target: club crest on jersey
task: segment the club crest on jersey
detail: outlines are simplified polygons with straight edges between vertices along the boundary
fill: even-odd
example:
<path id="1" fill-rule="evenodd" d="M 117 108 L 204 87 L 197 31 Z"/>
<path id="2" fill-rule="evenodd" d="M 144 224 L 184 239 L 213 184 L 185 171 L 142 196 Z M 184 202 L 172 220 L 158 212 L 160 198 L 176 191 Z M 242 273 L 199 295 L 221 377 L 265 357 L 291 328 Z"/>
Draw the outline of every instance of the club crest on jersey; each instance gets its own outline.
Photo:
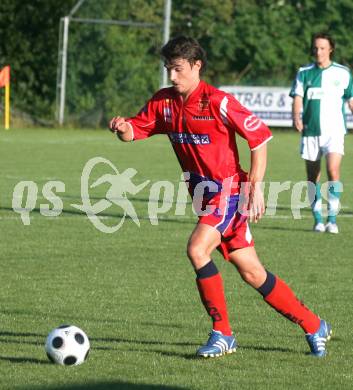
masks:
<path id="1" fill-rule="evenodd" d="M 166 123 L 172 123 L 172 112 L 171 108 L 170 99 L 165 99 L 165 105 L 163 110 L 164 114 L 164 119 Z"/>
<path id="2" fill-rule="evenodd" d="M 261 121 L 256 115 L 252 114 L 253 115 L 249 115 L 244 121 L 244 126 L 245 130 L 250 131 L 248 132 L 255 131 L 261 126 Z"/>
<path id="3" fill-rule="evenodd" d="M 199 111 L 209 110 L 209 100 L 208 95 L 204 94 L 199 100 L 198 105 Z"/>

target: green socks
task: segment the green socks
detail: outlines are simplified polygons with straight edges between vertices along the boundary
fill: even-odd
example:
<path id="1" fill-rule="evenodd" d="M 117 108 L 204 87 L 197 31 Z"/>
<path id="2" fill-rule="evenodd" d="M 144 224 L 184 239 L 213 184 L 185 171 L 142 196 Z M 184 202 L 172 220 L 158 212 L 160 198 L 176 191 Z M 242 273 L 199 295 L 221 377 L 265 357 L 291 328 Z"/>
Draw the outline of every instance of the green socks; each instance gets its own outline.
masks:
<path id="1" fill-rule="evenodd" d="M 314 199 L 311 204 L 311 207 L 315 222 L 315 224 L 322 223 L 323 223 L 322 216 L 322 203 L 321 188 L 320 183 L 315 183 L 315 195 Z"/>
<path id="2" fill-rule="evenodd" d="M 327 221 L 335 224 L 336 222 L 336 217 L 339 211 L 340 205 L 339 206 L 339 201 L 341 194 L 343 191 L 343 186 L 341 182 L 339 181 L 332 181 L 328 182 L 328 217 Z"/>

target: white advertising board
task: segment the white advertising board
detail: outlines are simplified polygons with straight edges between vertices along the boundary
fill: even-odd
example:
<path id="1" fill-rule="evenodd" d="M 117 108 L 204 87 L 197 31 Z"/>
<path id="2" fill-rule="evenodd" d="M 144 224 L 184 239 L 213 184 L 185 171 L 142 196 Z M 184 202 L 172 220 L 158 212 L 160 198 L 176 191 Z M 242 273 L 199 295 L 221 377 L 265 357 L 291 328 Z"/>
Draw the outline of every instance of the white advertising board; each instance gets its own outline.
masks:
<path id="1" fill-rule="evenodd" d="M 292 99 L 289 95 L 290 88 L 286 87 L 268 87 L 246 86 L 221 86 L 219 89 L 231 94 L 243 105 L 264 121 L 268 126 L 277 127 L 292 127 L 292 117 L 291 113 L 292 109 Z M 353 128 L 353 116 L 346 104 L 345 110 L 346 114 L 346 122 L 348 128 Z"/>

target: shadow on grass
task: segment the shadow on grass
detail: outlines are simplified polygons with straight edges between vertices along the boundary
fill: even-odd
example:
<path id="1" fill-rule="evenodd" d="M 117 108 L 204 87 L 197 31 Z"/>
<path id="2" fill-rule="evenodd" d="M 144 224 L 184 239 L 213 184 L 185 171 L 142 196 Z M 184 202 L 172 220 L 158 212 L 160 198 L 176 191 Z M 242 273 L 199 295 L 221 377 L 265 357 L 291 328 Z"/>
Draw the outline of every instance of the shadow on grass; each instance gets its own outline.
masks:
<path id="1" fill-rule="evenodd" d="M 37 341 L 32 341 L 20 339 L 0 339 L 0 345 L 1 343 L 6 344 L 17 344 L 36 345 L 36 346 L 44 344 L 45 338 L 42 339 Z"/>
<path id="2" fill-rule="evenodd" d="M 290 231 L 307 232 L 312 233 L 317 235 L 318 234 L 311 229 L 313 228 L 302 228 L 286 226 L 287 227 L 273 226 L 268 226 L 258 225 L 257 224 L 256 229 L 271 230 L 286 231 Z"/>
<path id="3" fill-rule="evenodd" d="M 185 342 L 175 342 L 159 340 L 137 340 L 115 337 L 90 337 L 92 351 L 118 351 L 120 344 L 128 344 L 131 351 L 138 353 L 147 353 L 158 354 L 169 357 L 175 357 L 188 360 L 198 360 L 194 351 L 190 353 L 170 351 L 170 346 L 183 347 L 199 347 L 201 343 Z M 43 346 L 46 335 L 30 332 L 22 332 L 0 331 L 0 343 L 11 344 L 28 344 L 38 346 Z M 291 348 L 258 346 L 254 345 L 242 345 L 238 348 L 243 350 L 269 352 L 290 353 L 297 353 L 297 350 Z M 32 358 L 22 357 L 0 356 L 0 360 L 16 363 L 50 364 L 49 361 Z M 38 340 L 26 340 L 25 337 L 34 337 Z M 335 337 L 335 341 L 341 342 L 339 337 Z M 146 349 L 141 346 L 146 346 L 151 347 Z"/>
<path id="4" fill-rule="evenodd" d="M 143 345 L 162 345 L 183 346 L 196 346 L 200 345 L 198 343 L 184 342 L 172 342 L 161 340 L 137 340 L 114 337 L 100 337 L 102 338 L 89 337 L 92 342 L 99 342 L 120 343 L 138 344 Z"/>
<path id="5" fill-rule="evenodd" d="M 0 337 L 2 336 L 19 337 L 40 337 L 42 338 L 47 336 L 42 335 L 44 334 L 29 332 L 22 332 L 4 331 L 0 331 Z"/>
<path id="6" fill-rule="evenodd" d="M 1 356 L 0 354 L 0 361 L 5 361 L 13 363 L 19 363 L 21 364 L 25 363 L 49 365 L 50 365 L 54 364 L 52 363 L 48 360 L 43 360 L 34 358 L 24 357 L 3 356 Z"/>
<path id="7" fill-rule="evenodd" d="M 43 345 L 46 338 L 47 337 L 43 335 L 38 333 L 28 332 L 22 332 L 4 331 L 0 331 L 0 344 L 19 344 L 34 345 L 38 346 Z M 24 338 L 36 338 L 36 340 L 29 340 Z"/>
<path id="8" fill-rule="evenodd" d="M 146 322 L 141 322 L 141 325 L 155 327 L 159 327 L 168 329 L 172 328 L 177 329 L 183 329 L 184 327 L 185 326 L 179 323 L 180 324 L 159 323 L 155 322 L 148 322 L 144 321 Z"/>
<path id="9" fill-rule="evenodd" d="M 297 353 L 297 351 L 293 349 L 280 347 L 266 347 L 250 345 L 242 345 L 238 347 L 240 348 L 238 349 L 242 349 L 256 351 L 270 352 L 293 353 Z"/>
<path id="10" fill-rule="evenodd" d="M 188 360 L 196 360 L 200 361 L 201 360 L 206 360 L 203 358 L 199 358 L 201 357 L 196 356 L 195 352 L 191 353 L 182 353 L 169 351 L 157 350 L 155 349 L 151 351 L 154 353 L 159 354 L 163 356 L 172 357 L 176 357 Z"/>
<path id="11" fill-rule="evenodd" d="M 173 342 L 161 340 L 143 340 L 129 339 L 117 337 L 90 337 L 90 342 L 118 343 L 138 344 L 145 345 L 161 345 L 184 346 L 195 346 L 199 345 L 198 343 L 182 342 Z M 39 333 L 26 332 L 0 331 L 0 337 L 10 337 L 9 339 L 5 338 L 0 338 L 0 343 L 17 343 L 32 344 L 36 345 L 41 343 L 45 340 L 47 336 Z M 34 337 L 38 339 L 36 341 L 22 340 L 27 337 Z"/>
<path id="12" fill-rule="evenodd" d="M 112 382 L 101 382 L 93 383 L 75 384 L 59 386 L 47 386 L 22 387 L 15 388 L 18 390 L 111 390 L 115 389 L 124 390 L 130 389 L 131 390 L 142 390 L 146 389 L 156 390 L 160 390 L 164 389 L 169 390 L 180 390 L 186 388 L 180 387 L 163 385 L 145 384 L 136 384 L 127 382 L 117 381 Z"/>
<path id="13" fill-rule="evenodd" d="M 166 216 L 158 215 L 158 221 L 162 223 L 169 222 L 181 224 L 187 224 L 196 223 L 196 219 L 192 216 L 184 218 L 178 217 Z M 60 218 L 60 215 L 65 215 L 80 216 L 87 217 L 86 213 L 79 210 L 71 209 L 66 209 L 64 208 L 61 212 L 61 214 L 57 216 L 49 217 L 47 218 Z M 115 213 L 101 212 L 96 216 L 103 217 L 108 217 L 116 219 L 118 218 L 122 219 L 123 218 L 129 220 L 133 219 L 128 215 L 120 213 Z M 14 211 L 12 207 L 0 207 L 0 210 L 8 211 L 16 214 L 20 218 L 19 213 Z M 150 221 L 149 217 L 145 215 L 138 215 L 138 219 L 142 221 Z M 37 214 L 41 214 L 40 208 L 35 208 L 30 210 L 30 214 L 32 213 Z"/>
<path id="14" fill-rule="evenodd" d="M 171 347 L 190 347 L 199 346 L 199 343 L 181 342 L 175 342 L 159 340 L 137 340 L 115 337 L 90 337 L 92 351 L 119 351 L 119 345 L 128 344 L 131 351 L 135 351 L 137 353 L 143 353 L 158 354 L 169 357 L 177 357 L 183 359 L 191 360 L 195 359 L 195 353 L 181 353 L 168 350 Z M 34 345 L 43 348 L 46 336 L 40 333 L 26 332 L 0 331 L 0 344 Z M 49 361 L 23 357 L 0 356 L 0 360 L 16 363 L 50 364 Z M 30 338 L 35 338 L 34 340 L 30 340 Z M 148 346 L 148 348 L 144 348 L 143 346 Z M 157 350 L 156 347 L 162 347 Z M 165 346 L 165 350 L 161 349 Z"/>

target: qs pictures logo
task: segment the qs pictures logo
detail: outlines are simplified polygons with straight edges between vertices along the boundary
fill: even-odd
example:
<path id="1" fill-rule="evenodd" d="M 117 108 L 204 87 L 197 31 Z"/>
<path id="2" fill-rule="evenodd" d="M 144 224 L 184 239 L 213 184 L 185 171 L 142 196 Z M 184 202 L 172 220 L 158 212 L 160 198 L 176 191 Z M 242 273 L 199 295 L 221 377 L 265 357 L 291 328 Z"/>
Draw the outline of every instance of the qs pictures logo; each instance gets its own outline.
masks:
<path id="1" fill-rule="evenodd" d="M 124 172 L 120 173 L 114 165 L 107 159 L 100 157 L 96 157 L 89 160 L 84 167 L 81 176 L 81 195 L 82 205 L 72 204 L 71 206 L 85 212 L 89 219 L 97 229 L 105 233 L 114 233 L 121 227 L 125 220 L 126 216 L 130 217 L 140 227 L 140 223 L 133 204 L 128 199 L 127 194 L 135 195 L 143 189 L 150 181 L 148 180 L 139 185 L 135 185 L 131 179 L 136 175 L 137 171 L 132 168 L 127 168 Z M 119 223 L 114 226 L 107 226 L 102 220 L 99 214 L 112 207 L 113 205 L 117 206 L 122 210 L 123 214 Z M 92 205 L 90 194 L 90 189 L 95 188 L 107 182 L 110 186 L 106 193 L 105 198 L 100 200 Z M 93 170 L 98 164 L 104 164 L 110 167 L 113 172 L 104 174 L 90 185 L 89 180 Z"/>
<path id="2" fill-rule="evenodd" d="M 168 213 L 173 213 L 176 218 L 185 216 L 191 212 L 196 216 L 207 215 L 216 211 L 209 207 L 203 208 L 203 201 L 205 196 L 209 197 L 209 193 L 219 193 L 219 185 L 211 180 L 202 180 L 194 187 L 192 200 L 188 201 L 188 187 L 191 180 L 189 171 L 183 173 L 178 184 L 165 180 L 153 182 L 150 186 L 148 199 L 143 199 L 146 209 L 144 213 L 138 216 L 133 203 L 130 200 L 152 182 L 148 179 L 140 184 L 134 184 L 137 170 L 129 167 L 120 173 L 112 162 L 102 157 L 95 157 L 87 161 L 83 168 L 80 180 L 81 184 L 80 192 L 81 204 L 70 204 L 71 207 L 79 211 L 88 218 L 95 228 L 104 233 L 113 233 L 120 229 L 127 217 L 132 220 L 140 228 L 140 219 L 149 219 L 151 225 L 158 225 L 159 219 L 164 217 Z M 23 225 L 31 225 L 31 211 L 39 212 L 44 217 L 58 217 L 64 210 L 63 198 L 57 194 L 66 192 L 65 182 L 53 180 L 45 183 L 40 189 L 35 181 L 21 181 L 14 186 L 12 201 L 12 210 L 20 215 Z M 286 206 L 291 210 L 292 218 L 301 219 L 301 210 L 310 206 L 315 198 L 316 188 L 312 182 L 301 182 L 293 183 L 289 181 L 279 182 L 257 183 L 262 186 L 261 193 L 267 188 L 267 203 L 265 216 L 276 217 L 279 195 L 283 192 L 290 192 L 290 205 Z M 230 194 L 229 190 L 232 183 L 232 177 L 223 180 L 220 195 L 226 202 Z M 247 193 L 248 183 L 244 182 L 241 186 L 239 203 L 247 202 Z M 322 184 L 321 191 L 324 200 L 329 201 L 325 195 L 330 193 L 329 189 L 333 184 L 329 182 Z M 338 213 L 341 206 L 338 201 L 334 205 L 331 200 L 331 208 L 327 211 Z M 248 217 L 248 208 L 239 206 L 238 212 Z M 39 197 L 46 199 L 37 208 L 37 202 Z M 250 118 L 250 127 L 256 127 L 257 123 Z M 106 222 L 108 218 L 116 224 L 110 225 Z M 342 184 L 336 192 L 343 192 Z M 99 196 L 95 195 L 99 188 Z M 65 210 L 68 214 L 73 211 Z M 186 210 L 189 204 L 190 210 Z"/>
<path id="3" fill-rule="evenodd" d="M 72 207 L 85 213 L 94 226 L 103 233 L 115 233 L 122 225 L 127 217 L 133 220 L 138 227 L 140 223 L 133 204 L 128 199 L 127 194 L 135 195 L 143 189 L 150 181 L 148 180 L 139 185 L 135 185 L 132 180 L 137 172 L 134 168 L 128 168 L 120 174 L 118 170 L 110 161 L 102 157 L 95 157 L 87 161 L 83 169 L 81 176 L 81 198 L 82 204 L 71 204 Z M 40 214 L 47 217 L 58 217 L 63 211 L 64 206 L 63 201 L 56 193 L 65 193 L 65 182 L 54 180 L 45 183 L 42 189 L 42 195 L 52 206 L 46 203 L 40 203 L 38 210 L 36 207 L 39 190 L 37 183 L 33 181 L 22 181 L 18 183 L 13 190 L 12 205 L 13 210 L 20 215 L 24 225 L 30 225 L 31 221 L 30 213 L 34 210 L 39 211 Z M 104 223 L 102 213 L 107 210 L 110 209 L 118 207 L 120 212 L 121 217 L 116 225 L 110 227 Z M 104 197 L 94 203 L 90 194 L 92 190 L 103 184 L 108 184 L 109 187 Z M 109 173 L 105 173 L 91 184 L 91 176 L 93 176 L 93 169 L 99 165 L 104 165 L 109 168 Z"/>

